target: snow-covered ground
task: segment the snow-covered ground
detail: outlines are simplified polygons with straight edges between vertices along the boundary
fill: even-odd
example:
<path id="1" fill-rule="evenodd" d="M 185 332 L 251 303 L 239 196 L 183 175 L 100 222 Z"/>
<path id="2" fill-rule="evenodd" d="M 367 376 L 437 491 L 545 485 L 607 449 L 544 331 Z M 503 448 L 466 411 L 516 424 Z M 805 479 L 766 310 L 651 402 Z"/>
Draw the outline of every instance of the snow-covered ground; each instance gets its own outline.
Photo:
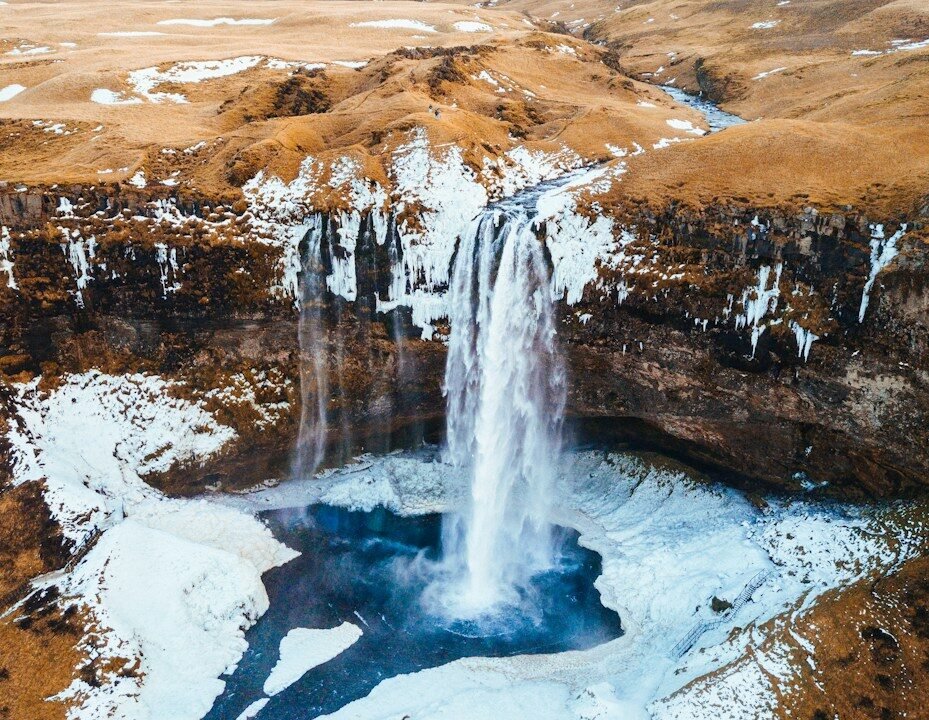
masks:
<path id="1" fill-rule="evenodd" d="M 94 371 L 66 378 L 58 387 L 46 392 L 36 382 L 16 387 L 16 414 L 7 435 L 12 448 L 14 482 L 43 481 L 46 503 L 76 551 L 87 551 L 70 572 L 54 573 L 35 581 L 38 587 L 57 585 L 66 602 L 77 601 L 91 619 L 80 647 L 99 670 L 97 687 L 78 676 L 58 698 L 68 701 L 71 720 L 94 720 L 117 717 L 123 720 L 195 720 L 205 714 L 225 685 L 218 677 L 237 662 L 246 648 L 244 632 L 269 607 L 261 573 L 297 555 L 273 538 L 268 528 L 248 514 L 202 500 L 169 499 L 142 479 L 180 464 L 194 465 L 218 452 L 237 435 L 219 423 L 198 403 L 171 395 L 174 384 L 154 375 L 113 376 Z"/>
<path id="2" fill-rule="evenodd" d="M 890 568 L 925 549 L 928 534 L 915 509 L 902 504 L 871 508 L 773 501 L 762 511 L 736 491 L 699 483 L 678 470 L 659 469 L 629 455 L 583 452 L 565 457 L 552 521 L 579 530 L 581 543 L 603 556 L 603 572 L 596 582 L 604 604 L 619 612 L 627 634 L 594 650 L 508 658 L 469 658 L 413 674 L 391 678 L 330 717 L 358 720 L 388 718 L 592 718 L 723 719 L 764 716 L 793 676 L 806 670 L 771 633 L 808 609 L 823 592 Z M 346 468 L 237 495 L 212 494 L 195 500 L 170 499 L 144 482 L 145 475 L 182 463 L 196 464 L 235 440 L 234 432 L 218 424 L 199 403 L 171 395 L 171 384 L 153 375 L 112 376 L 93 372 L 71 377 L 46 393 L 35 384 L 18 386 L 11 430 L 16 481 L 42 480 L 54 515 L 85 554 L 70 570 L 37 579 L 36 586 L 57 585 L 64 597 L 81 603 L 92 620 L 81 646 L 101 671 L 99 688 L 77 678 L 59 697 L 70 701 L 70 719 L 195 720 L 204 715 L 223 688 L 222 675 L 237 663 L 246 647 L 244 632 L 269 606 L 260 574 L 294 557 L 254 515 L 261 510 L 322 503 L 366 509 L 380 504 L 406 516 L 459 508 L 467 491 L 465 474 L 422 453 L 363 458 Z M 268 693 L 351 644 L 358 630 L 348 627 L 317 632 L 307 627 L 281 648 L 281 667 L 268 680 Z M 769 573 L 747 603 L 696 638 L 696 644 L 679 659 L 673 648 L 698 623 L 720 619 L 709 606 L 713 596 L 732 602 L 761 571 Z M 717 670 L 712 682 L 697 679 Z"/>
<path id="3" fill-rule="evenodd" d="M 582 544 L 603 556 L 603 573 L 596 583 L 604 603 L 620 612 L 626 635 L 589 651 L 507 658 L 472 658 L 382 682 L 369 696 L 354 702 L 329 717 L 347 720 L 385 720 L 403 717 L 428 718 L 598 718 L 715 719 L 765 716 L 777 701 L 774 677 L 786 680 L 803 671 L 778 644 L 769 642 L 767 621 L 803 614 L 825 590 L 845 586 L 873 572 L 889 569 L 924 548 L 929 530 L 908 516 L 909 508 L 901 505 L 874 508 L 774 502 L 762 512 L 736 491 L 697 483 L 682 472 L 660 470 L 630 456 L 588 452 L 569 456 L 563 468 L 556 522 L 579 530 Z M 444 511 L 459 505 L 462 478 L 452 467 L 399 453 L 383 458 L 362 458 L 356 466 L 322 474 L 312 482 L 292 482 L 243 495 L 226 497 L 221 500 L 243 510 L 282 508 L 317 502 L 367 509 L 379 504 L 403 514 Z M 709 605 L 713 596 L 732 601 L 759 572 L 770 573 L 748 602 L 723 623 L 698 637 L 695 647 L 678 660 L 673 648 L 698 622 L 719 619 Z M 726 671 L 709 684 L 691 681 L 723 667 Z M 748 645 L 765 650 L 741 657 Z"/>

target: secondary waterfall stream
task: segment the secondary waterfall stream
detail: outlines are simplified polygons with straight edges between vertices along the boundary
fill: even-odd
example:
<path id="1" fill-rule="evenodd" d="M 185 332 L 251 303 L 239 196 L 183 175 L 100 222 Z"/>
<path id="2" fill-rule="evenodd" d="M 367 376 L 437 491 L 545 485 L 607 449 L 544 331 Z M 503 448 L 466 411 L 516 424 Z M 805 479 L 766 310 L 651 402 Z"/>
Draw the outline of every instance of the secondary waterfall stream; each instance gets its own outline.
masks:
<path id="1" fill-rule="evenodd" d="M 308 477 L 314 473 L 323 459 L 327 428 L 328 376 L 326 364 L 326 329 L 323 304 L 325 298 L 326 278 L 322 255 L 322 248 L 325 231 L 325 219 L 319 214 L 312 216 L 301 255 L 300 301 L 299 306 L 298 337 L 300 352 L 301 413 L 292 471 L 294 477 Z"/>
<path id="2" fill-rule="evenodd" d="M 555 315 L 551 299 L 549 269 L 530 214 L 524 206 L 515 202 L 485 210 L 474 222 L 459 244 L 449 292 L 450 337 L 444 390 L 447 398 L 447 462 L 471 470 L 470 508 L 447 521 L 443 541 L 445 558 L 461 576 L 451 598 L 452 612 L 465 617 L 479 615 L 499 604 L 515 603 L 518 588 L 526 586 L 532 575 L 551 566 L 555 547 L 549 517 L 552 476 L 560 446 L 565 397 L 565 374 L 556 343 Z"/>
<path id="3" fill-rule="evenodd" d="M 619 615 L 604 607 L 593 581 L 603 572 L 598 555 L 579 546 L 577 532 L 551 524 L 551 506 L 562 440 L 567 378 L 557 342 L 549 263 L 533 217 L 539 195 L 571 178 L 536 187 L 481 212 L 458 241 L 447 295 L 450 329 L 444 386 L 446 398 L 446 441 L 442 448 L 428 446 L 408 455 L 370 456 L 367 465 L 336 470 L 330 479 L 338 486 L 340 475 L 361 497 L 334 494 L 351 507 L 373 489 L 376 498 L 387 498 L 366 473 L 392 478 L 398 462 L 414 485 L 435 483 L 458 511 L 442 515 L 398 516 L 379 506 L 362 513 L 322 504 L 262 514 L 276 536 L 302 555 L 265 575 L 270 608 L 246 634 L 249 649 L 231 673 L 207 720 L 228 720 L 258 701 L 261 719 L 294 720 L 330 713 L 367 694 L 384 679 L 471 657 L 490 657 L 587 649 L 622 635 Z M 330 396 L 340 393 L 334 377 L 328 381 L 327 362 L 338 362 L 338 319 L 327 313 L 327 269 L 332 265 L 334 224 L 320 215 L 310 223 L 302 246 L 300 326 L 302 415 L 294 467 L 296 481 L 309 480 L 324 458 L 328 422 L 339 422 L 326 412 Z M 358 627 L 360 639 L 334 659 L 314 667 L 280 693 L 269 697 L 265 681 L 280 654 L 281 641 L 293 629 L 336 627 L 348 622 Z M 400 274 L 391 273 L 391 300 L 403 295 Z M 398 245 L 384 248 L 393 270 L 401 263 Z M 416 369 L 397 357 L 396 381 Z M 457 488 L 470 485 L 464 504 Z M 402 335 L 394 315 L 394 337 Z"/>

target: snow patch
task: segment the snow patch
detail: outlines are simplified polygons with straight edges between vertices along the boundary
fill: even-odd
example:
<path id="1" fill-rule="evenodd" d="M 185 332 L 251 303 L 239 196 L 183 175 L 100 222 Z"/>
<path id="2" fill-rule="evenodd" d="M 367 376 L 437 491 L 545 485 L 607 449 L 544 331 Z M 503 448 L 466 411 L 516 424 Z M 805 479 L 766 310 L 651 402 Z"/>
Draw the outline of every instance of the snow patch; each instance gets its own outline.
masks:
<path id="1" fill-rule="evenodd" d="M 6 52 L 5 55 L 17 57 L 18 56 L 31 56 L 48 54 L 53 52 L 52 48 L 48 46 L 39 46 L 29 43 L 20 43 L 19 45 Z"/>
<path id="2" fill-rule="evenodd" d="M 0 102 L 5 102 L 10 100 L 28 88 L 19 84 L 11 84 L 0 89 Z"/>
<path id="3" fill-rule="evenodd" d="M 165 33 L 154 31 L 114 31 L 112 32 L 102 32 L 98 33 L 98 36 L 105 37 L 122 37 L 127 38 L 160 36 L 165 35 Z"/>
<path id="4" fill-rule="evenodd" d="M 483 32 L 493 32 L 493 27 L 485 23 L 476 21 L 461 21 L 453 23 L 456 31 L 468 33 Z"/>
<path id="5" fill-rule="evenodd" d="M 572 171 L 582 167 L 585 163 L 584 159 L 568 147 L 563 146 L 560 152 L 534 151 L 523 146 L 517 146 L 494 159 L 484 158 L 481 177 L 491 199 L 510 197 L 520 191 L 563 176 Z"/>
<path id="6" fill-rule="evenodd" d="M 157 22 L 158 25 L 169 26 L 175 25 L 199 27 L 213 27 L 221 25 L 238 26 L 265 26 L 273 24 L 277 18 L 244 18 L 238 19 L 227 17 L 220 17 L 211 19 L 185 19 L 187 18 L 161 20 Z"/>
<path id="7" fill-rule="evenodd" d="M 99 88 L 92 91 L 90 101 L 97 104 L 112 105 L 131 105 L 140 104 L 143 102 L 141 98 L 128 96 L 123 92 Z"/>
<path id="8" fill-rule="evenodd" d="M 243 56 L 225 60 L 211 61 L 193 61 L 178 63 L 164 71 L 159 71 L 157 67 L 150 67 L 130 72 L 128 78 L 136 93 L 154 103 L 168 101 L 180 104 L 188 102 L 183 95 L 175 93 L 165 93 L 153 92 L 157 86 L 164 83 L 175 83 L 186 84 L 224 77 L 239 73 L 254 67 L 263 60 L 263 56 Z"/>
<path id="9" fill-rule="evenodd" d="M 317 629 L 297 628 L 290 630 L 281 641 L 279 659 L 266 680 L 263 687 L 264 692 L 270 696 L 276 695 L 297 681 L 308 671 L 336 657 L 356 642 L 362 635 L 361 629 L 352 623 L 344 622 L 340 626 L 329 629 Z"/>
<path id="10" fill-rule="evenodd" d="M 537 223 L 544 224 L 547 246 L 553 262 L 552 285 L 552 299 L 564 299 L 570 306 L 580 301 L 587 286 L 598 279 L 600 265 L 615 266 L 622 243 L 632 238 L 626 231 L 620 232 L 620 241 L 615 240 L 613 219 L 597 212 L 592 218 L 578 212 L 577 205 L 581 193 L 605 193 L 626 170 L 625 164 L 621 162 L 611 166 L 598 168 L 583 173 L 575 180 L 541 195 L 537 202 Z"/>
<path id="11" fill-rule="evenodd" d="M 420 32 L 437 33 L 436 28 L 421 21 L 408 19 L 384 19 L 351 23 L 349 27 L 368 28 L 393 29 L 406 29 Z"/>
<path id="12" fill-rule="evenodd" d="M 787 67 L 779 67 L 771 70 L 762 72 L 753 77 L 752 80 L 760 80 L 775 74 L 783 72 L 787 70 Z"/>
<path id="13" fill-rule="evenodd" d="M 700 128 L 695 127 L 690 121 L 675 119 L 670 119 L 665 122 L 671 127 L 678 130 L 682 130 L 690 134 L 701 136 L 707 133 L 706 131 Z"/>
<path id="14" fill-rule="evenodd" d="M 225 685 L 218 677 L 237 662 L 247 647 L 243 631 L 267 610 L 268 599 L 260 578 L 263 572 L 296 556 L 273 538 L 268 530 L 254 518 L 204 502 L 161 499 L 139 507 L 139 513 L 106 531 L 87 555 L 60 584 L 61 594 L 82 604 L 93 617 L 94 628 L 82 643 L 85 651 L 102 658 L 138 660 L 137 674 L 111 673 L 98 688 L 77 679 L 58 697 L 71 703 L 67 716 L 72 720 L 101 720 L 112 717 L 143 720 L 154 716 L 194 720 L 205 715 Z"/>
<path id="15" fill-rule="evenodd" d="M 861 49 L 852 51 L 852 56 L 873 56 L 918 50 L 929 47 L 929 39 L 919 41 L 915 41 L 907 39 L 897 39 L 890 42 L 890 48 L 882 51 L 877 51 L 866 49 Z"/>

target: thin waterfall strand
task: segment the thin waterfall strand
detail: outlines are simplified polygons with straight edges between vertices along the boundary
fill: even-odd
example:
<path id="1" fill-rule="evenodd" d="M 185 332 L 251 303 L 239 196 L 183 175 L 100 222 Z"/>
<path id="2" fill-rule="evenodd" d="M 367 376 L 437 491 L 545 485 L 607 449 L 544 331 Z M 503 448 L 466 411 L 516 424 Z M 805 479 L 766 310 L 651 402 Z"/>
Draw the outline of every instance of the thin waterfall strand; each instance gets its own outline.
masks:
<path id="1" fill-rule="evenodd" d="M 322 241 L 324 234 L 324 220 L 321 215 L 315 215 L 306 236 L 306 247 L 302 254 L 300 282 L 300 301 L 298 327 L 298 337 L 300 352 L 301 414 L 292 475 L 300 478 L 309 477 L 316 471 L 324 457 L 327 426 L 328 379 L 326 357 L 326 333 L 323 303 L 325 290 L 326 275 L 322 260 Z"/>

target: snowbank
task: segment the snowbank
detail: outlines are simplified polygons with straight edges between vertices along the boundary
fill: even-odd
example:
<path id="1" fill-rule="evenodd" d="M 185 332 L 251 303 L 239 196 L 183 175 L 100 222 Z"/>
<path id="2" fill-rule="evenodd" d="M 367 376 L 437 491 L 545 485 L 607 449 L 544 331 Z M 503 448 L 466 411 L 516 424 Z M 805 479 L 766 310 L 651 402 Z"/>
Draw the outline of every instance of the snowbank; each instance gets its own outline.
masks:
<path id="1" fill-rule="evenodd" d="M 7 436 L 11 446 L 14 482 L 42 481 L 45 499 L 67 538 L 88 551 L 71 572 L 38 579 L 38 585 L 57 584 L 64 601 L 82 605 L 91 621 L 80 644 L 88 663 L 93 661 L 98 684 L 89 684 L 80 675 L 57 698 L 68 701 L 71 720 L 95 720 L 116 717 L 126 720 L 195 720 L 207 712 L 224 685 L 219 676 L 238 661 L 246 647 L 244 632 L 268 607 L 261 573 L 297 555 L 274 539 L 269 530 L 252 516 L 204 501 L 169 499 L 143 481 L 148 474 L 165 471 L 181 463 L 196 464 L 218 452 L 236 437 L 231 429 L 217 423 L 199 404 L 169 394 L 175 384 L 153 375 L 111 376 L 94 371 L 65 378 L 60 386 L 46 393 L 35 382 L 15 387 L 14 414 Z"/>
<path id="2" fill-rule="evenodd" d="M 217 453 L 236 436 L 232 429 L 217 423 L 200 405 L 169 394 L 174 384 L 154 375 L 136 374 L 113 376 L 94 371 L 67 377 L 59 387 L 46 394 L 39 389 L 39 380 L 17 387 L 16 405 L 20 422 L 12 424 L 8 437 L 11 444 L 15 483 L 44 479 L 46 502 L 67 538 L 80 545 L 87 534 L 117 520 L 130 504 L 152 498 L 158 493 L 143 481 L 144 476 L 165 471 L 178 464 L 194 464 Z"/>
<path id="3" fill-rule="evenodd" d="M 79 678 L 59 697 L 72 701 L 69 717 L 91 720 L 113 717 L 194 720 L 204 715 L 225 686 L 219 676 L 236 663 L 247 647 L 243 632 L 269 608 L 260 574 L 296 555 L 274 540 L 269 531 L 253 518 L 203 502 L 162 500 L 148 503 L 137 520 L 133 515 L 104 533 L 92 550 L 59 585 L 63 595 L 76 599 L 89 610 L 96 626 L 81 644 L 90 655 L 139 665 L 129 678 L 117 673 L 105 675 L 102 687 L 92 687 Z"/>

